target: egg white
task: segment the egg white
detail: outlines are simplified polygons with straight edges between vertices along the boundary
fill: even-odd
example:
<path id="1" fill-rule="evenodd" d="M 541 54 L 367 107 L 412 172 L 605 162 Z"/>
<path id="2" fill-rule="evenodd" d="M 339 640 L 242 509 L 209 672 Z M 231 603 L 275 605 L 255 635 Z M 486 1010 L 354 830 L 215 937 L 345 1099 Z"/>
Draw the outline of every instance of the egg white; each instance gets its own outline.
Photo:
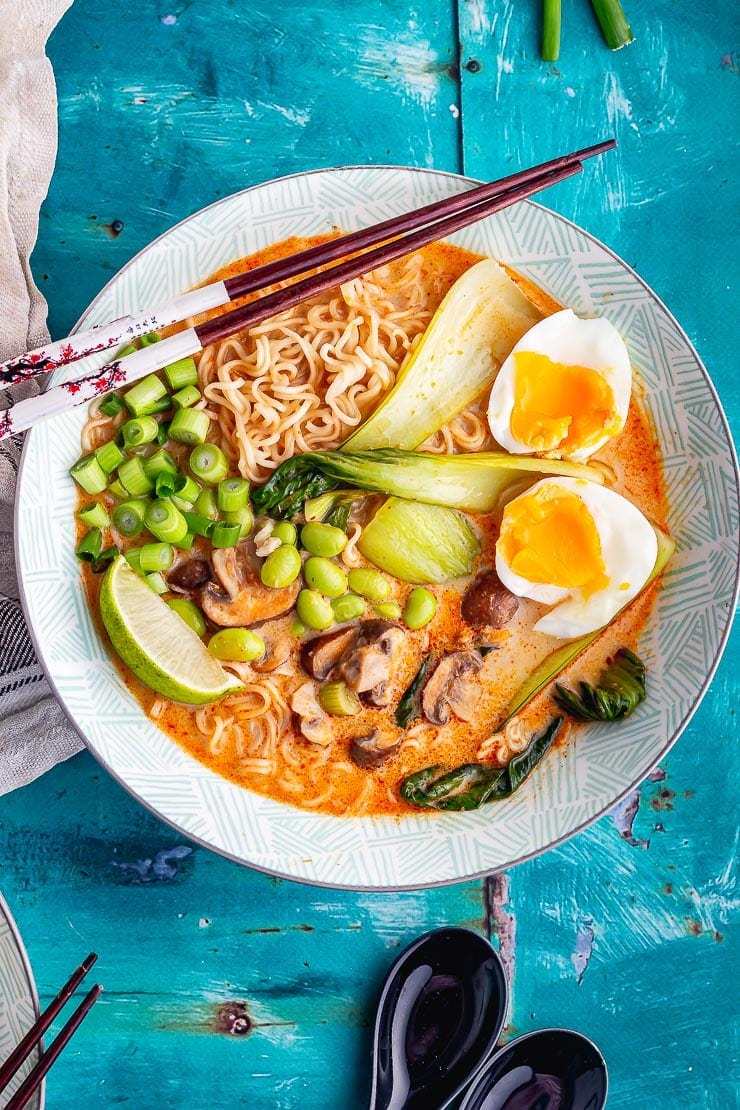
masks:
<path id="1" fill-rule="evenodd" d="M 496 570 L 501 581 L 511 592 L 554 607 L 535 624 L 534 630 L 563 639 L 571 639 L 600 629 L 640 592 L 652 571 L 656 561 L 658 548 L 655 530 L 639 509 L 621 495 L 605 487 L 579 479 L 557 477 L 544 479 L 531 487 L 522 497 L 527 497 L 542 487 L 553 486 L 577 494 L 592 518 L 599 536 L 602 557 L 609 580 L 608 585 L 586 597 L 582 590 L 531 582 L 512 571 L 496 546 Z"/>
<path id="2" fill-rule="evenodd" d="M 619 430 L 624 426 L 629 406 L 632 376 L 629 358 L 624 342 L 615 327 L 606 318 L 582 319 L 568 308 L 546 318 L 535 325 L 519 340 L 499 370 L 490 394 L 488 421 L 494 439 L 507 451 L 517 454 L 536 454 L 530 446 L 515 439 L 510 430 L 510 423 L 515 400 L 515 357 L 518 352 L 530 352 L 546 356 L 555 363 L 580 366 L 596 371 L 610 386 L 614 396 L 615 410 L 621 422 Z M 587 447 L 571 450 L 566 447 L 557 449 L 558 453 L 575 461 L 585 461 L 619 432 L 605 435 Z"/>

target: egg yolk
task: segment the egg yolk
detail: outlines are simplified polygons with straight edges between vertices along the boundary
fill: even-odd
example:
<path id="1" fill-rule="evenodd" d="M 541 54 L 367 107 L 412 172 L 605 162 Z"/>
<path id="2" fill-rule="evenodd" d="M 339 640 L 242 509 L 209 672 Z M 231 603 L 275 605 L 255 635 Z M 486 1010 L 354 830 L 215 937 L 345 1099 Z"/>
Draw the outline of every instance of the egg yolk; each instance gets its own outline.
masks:
<path id="1" fill-rule="evenodd" d="M 581 589 L 586 596 L 604 588 L 609 583 L 597 527 L 584 502 L 574 492 L 558 487 L 550 486 L 519 497 L 505 508 L 497 547 L 503 559 L 513 572 L 527 581 L 570 589 Z"/>
<path id="2" fill-rule="evenodd" d="M 622 422 L 615 410 L 615 400 L 611 386 L 597 371 L 581 366 L 558 363 L 541 353 L 523 351 L 514 354 L 514 404 L 510 419 L 510 430 L 516 440 L 534 451 L 545 451 L 560 448 L 575 450 L 589 447 L 605 435 L 614 436 L 621 430 Z"/>

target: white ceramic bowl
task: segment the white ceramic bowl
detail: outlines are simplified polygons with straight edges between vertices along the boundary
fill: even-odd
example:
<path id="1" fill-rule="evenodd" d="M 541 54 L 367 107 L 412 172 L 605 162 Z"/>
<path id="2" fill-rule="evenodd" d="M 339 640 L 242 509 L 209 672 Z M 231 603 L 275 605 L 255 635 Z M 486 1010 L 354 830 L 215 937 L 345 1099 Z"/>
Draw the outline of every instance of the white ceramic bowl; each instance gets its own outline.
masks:
<path id="1" fill-rule="evenodd" d="M 0 1061 L 5 1061 L 39 1016 L 39 1002 L 29 960 L 18 929 L 5 899 L 0 894 Z M 39 1059 L 41 1050 L 37 1047 L 16 1074 L 0 1096 L 0 1107 L 4 1107 Z M 45 1100 L 44 1095 L 45 1085 L 43 1082 L 27 1104 L 27 1110 L 42 1110 Z"/>
<path id="2" fill-rule="evenodd" d="M 737 585 L 738 475 L 732 442 L 716 393 L 687 337 L 659 299 L 626 264 L 574 224 L 527 201 L 453 236 L 454 243 L 507 262 L 577 312 L 606 314 L 626 337 L 632 361 L 645 382 L 664 461 L 672 533 L 679 544 L 641 647 L 650 665 L 650 696 L 619 729 L 597 725 L 573 742 L 567 756 L 555 751 L 512 799 L 469 814 L 412 815 L 402 818 L 342 819 L 292 808 L 237 787 L 196 761 L 147 719 L 118 676 L 88 612 L 74 553 L 74 489 L 66 471 L 77 456 L 84 413 L 78 410 L 35 428 L 25 445 L 17 503 L 17 554 L 24 604 L 40 661 L 62 705 L 94 755 L 136 798 L 184 834 L 236 860 L 273 873 L 323 885 L 375 889 L 422 887 L 460 880 L 508 866 L 563 840 L 601 815 L 646 775 L 681 733 L 707 689 L 728 633 Z M 393 167 L 350 167 L 291 176 L 246 190 L 193 215 L 147 247 L 106 286 L 79 323 L 85 327 L 162 301 L 198 283 L 224 264 L 286 237 L 322 233 L 337 225 L 350 231 L 463 189 L 473 183 L 455 175 Z"/>

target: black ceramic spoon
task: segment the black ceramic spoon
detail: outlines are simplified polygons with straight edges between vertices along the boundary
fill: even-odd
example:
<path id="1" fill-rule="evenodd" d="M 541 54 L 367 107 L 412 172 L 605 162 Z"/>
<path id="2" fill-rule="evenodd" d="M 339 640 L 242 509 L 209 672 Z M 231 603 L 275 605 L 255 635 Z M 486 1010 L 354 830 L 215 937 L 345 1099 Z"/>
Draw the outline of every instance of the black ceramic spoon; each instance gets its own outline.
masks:
<path id="1" fill-rule="evenodd" d="M 373 1079 L 369 1110 L 441 1110 L 462 1092 L 496 1044 L 506 1015 L 507 985 L 500 959 L 488 941 L 469 929 L 442 928 L 423 935 L 402 953 L 390 969 L 381 994 L 376 1018 L 373 1051 Z"/>
<path id="2" fill-rule="evenodd" d="M 597 1047 L 580 1033 L 563 1029 L 544 1029 L 527 1034 L 511 1042 L 493 1056 L 476 1078 L 458 1110 L 601 1110 L 606 1102 L 608 1081 L 605 1061 Z"/>

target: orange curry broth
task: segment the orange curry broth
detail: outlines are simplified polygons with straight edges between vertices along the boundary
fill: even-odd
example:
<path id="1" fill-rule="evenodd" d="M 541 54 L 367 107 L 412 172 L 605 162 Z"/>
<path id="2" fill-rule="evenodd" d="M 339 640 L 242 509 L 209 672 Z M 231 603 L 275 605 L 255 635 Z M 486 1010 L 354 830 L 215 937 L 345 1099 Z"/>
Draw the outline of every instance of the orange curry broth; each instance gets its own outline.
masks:
<path id="1" fill-rule="evenodd" d="M 371 780 L 373 789 L 364 814 L 420 813 L 398 798 L 398 784 L 408 774 L 432 763 L 453 766 L 475 760 L 479 746 L 494 730 L 514 692 L 545 656 L 562 644 L 561 640 L 531 631 L 545 607 L 523 598 L 514 621 L 504 630 L 474 637 L 460 615 L 460 599 L 468 580 L 433 589 L 439 602 L 436 616 L 427 628 L 407 633 L 406 647 L 394 677 L 391 702 L 387 709 L 364 709 L 358 717 L 332 719 L 335 738 L 332 757 L 325 766 L 340 763 L 348 770 L 332 775 L 336 787 L 327 802 L 310 808 L 351 817 L 353 804 Z M 380 769 L 366 770 L 349 764 L 348 751 L 350 737 L 365 735 L 374 727 L 397 729 L 393 717 L 394 708 L 428 651 L 445 653 L 474 643 L 496 644 L 496 650 L 487 654 L 480 676 L 480 702 L 474 723 L 454 719 L 442 727 L 425 724 L 418 730 L 419 744 L 406 745 Z M 628 417 L 623 433 L 598 452 L 598 459 L 613 470 L 616 487 L 660 527 L 665 528 L 666 504 L 652 423 L 644 405 L 645 390 L 636 378 Z M 275 774 L 267 775 L 246 772 L 228 745 L 216 757 L 209 752 L 207 741 L 194 725 L 193 708 L 168 702 L 154 723 L 200 761 L 234 782 L 292 805 L 302 804 L 295 792 L 284 788 L 281 779 L 282 757 L 278 748 Z M 619 646 L 635 649 L 654 602 L 657 585 L 653 584 L 604 630 L 592 646 L 563 675 L 592 681 Z M 453 282 L 481 257 L 445 242 L 423 248 L 423 266 L 431 309 L 435 309 Z M 219 270 L 210 280 L 221 279 L 324 241 L 328 236 L 307 239 L 291 238 Z M 498 519 L 492 515 L 469 517 L 480 537 L 481 549 L 473 573 L 494 564 Z M 292 753 L 302 753 L 299 770 L 315 797 L 323 791 L 322 772 L 310 758 L 311 747 L 296 730 Z M 545 690 L 521 714 L 531 733 L 543 726 L 552 715 L 551 695 Z M 161 699 L 137 680 L 111 651 L 111 655 L 128 688 L 147 713 Z M 559 310 L 562 306 L 515 271 L 508 272 L 545 316 Z M 108 640 L 99 618 L 97 599 L 100 579 L 84 565 L 82 574 L 100 634 Z M 262 625 L 264 637 L 289 635 L 291 616 Z M 395 581 L 392 598 L 402 604 L 412 587 Z M 296 659 L 300 641 L 294 640 L 295 673 L 305 679 Z M 227 717 L 231 698 L 220 703 Z M 562 749 L 567 729 L 562 729 L 559 745 Z M 423 722 L 411 722 L 409 732 Z M 369 605 L 365 617 L 374 616 Z"/>

